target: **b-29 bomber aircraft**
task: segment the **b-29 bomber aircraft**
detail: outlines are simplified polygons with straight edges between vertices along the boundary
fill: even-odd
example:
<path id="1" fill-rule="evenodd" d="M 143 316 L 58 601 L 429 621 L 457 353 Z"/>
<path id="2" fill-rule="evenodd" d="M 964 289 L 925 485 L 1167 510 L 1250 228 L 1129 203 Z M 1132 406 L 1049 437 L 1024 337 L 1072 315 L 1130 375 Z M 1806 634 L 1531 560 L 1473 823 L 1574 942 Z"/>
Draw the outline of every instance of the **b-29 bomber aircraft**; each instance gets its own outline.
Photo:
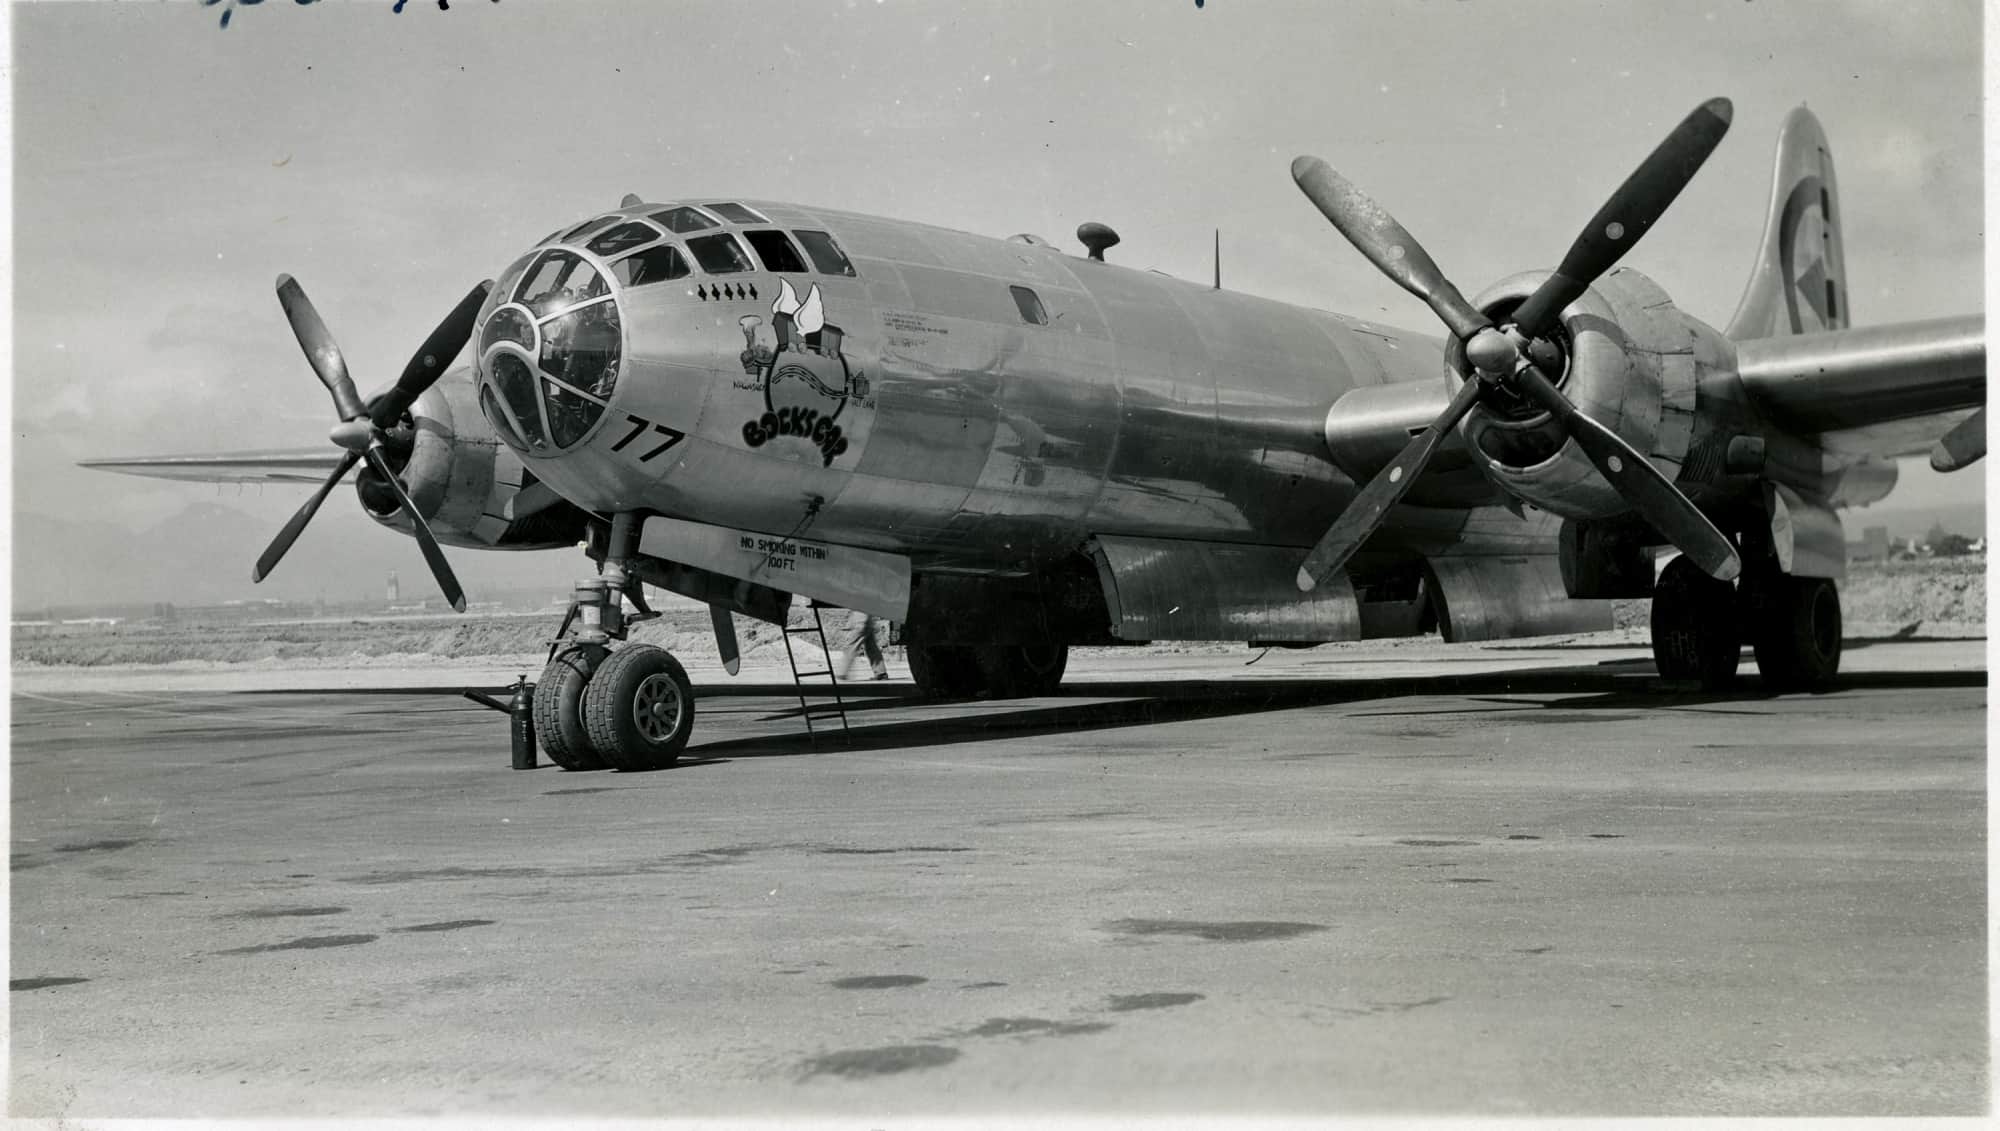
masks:
<path id="1" fill-rule="evenodd" d="M 1087 258 L 1026 234 L 1005 240 L 808 206 L 707 196 L 623 205 L 554 233 L 460 301 L 391 386 L 362 400 L 328 331 L 294 279 L 280 277 L 277 297 L 338 414 L 333 453 L 90 460 L 104 470 L 208 481 L 321 480 L 254 568 L 261 581 L 351 469 L 366 513 L 414 537 L 454 607 L 465 600 L 439 545 L 508 550 L 582 545 L 599 572 L 581 583 L 535 694 L 535 725 L 551 758 L 569 769 L 668 765 L 689 741 L 694 703 L 685 670 L 662 648 L 626 641 L 626 602 L 644 612 L 642 581 L 709 604 L 725 664 L 735 671 L 734 614 L 783 624 L 795 595 L 899 622 L 916 686 L 932 697 L 1037 695 L 1058 684 L 1071 645 L 1182 639 L 1296 645 L 1424 633 L 1465 641 L 1609 628 L 1611 598 L 1652 597 L 1652 648 L 1662 677 L 1719 688 L 1734 678 L 1746 642 L 1768 688 L 1825 686 L 1839 668 L 1845 541 L 1838 510 L 1880 500 L 1896 482 L 1895 458 L 1926 452 L 1941 470 L 1984 455 L 1984 343 L 1980 316 L 1851 329 L 1834 167 L 1819 122 L 1801 106 L 1782 124 L 1766 231 L 1738 310 L 1722 332 L 1686 314 L 1644 274 L 1617 265 L 1695 174 L 1729 127 L 1731 104 L 1716 98 L 1694 110 L 1611 196 L 1555 269 L 1513 274 L 1467 300 L 1391 213 L 1314 157 L 1292 164 L 1298 188 L 1366 258 L 1432 308 L 1449 332 L 1439 339 L 1188 281 L 1104 262 L 1118 236 L 1100 223 L 1079 229 Z"/>

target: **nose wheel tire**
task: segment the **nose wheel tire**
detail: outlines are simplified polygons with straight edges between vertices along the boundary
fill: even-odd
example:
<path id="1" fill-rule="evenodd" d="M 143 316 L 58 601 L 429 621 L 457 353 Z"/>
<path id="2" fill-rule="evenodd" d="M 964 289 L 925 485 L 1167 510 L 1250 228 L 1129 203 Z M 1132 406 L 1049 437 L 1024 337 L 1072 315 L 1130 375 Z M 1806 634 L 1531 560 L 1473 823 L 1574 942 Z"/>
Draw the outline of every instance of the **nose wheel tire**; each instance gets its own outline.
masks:
<path id="1" fill-rule="evenodd" d="M 541 748 L 555 764 L 568 771 L 602 770 L 604 765 L 584 725 L 581 702 L 586 688 L 608 654 L 606 648 L 596 645 L 573 645 L 563 649 L 547 665 L 535 687 L 532 708 L 535 729 Z"/>
<path id="2" fill-rule="evenodd" d="M 1829 579 L 1776 575 L 1761 579 L 1753 588 L 1749 620 L 1757 666 L 1767 689 L 1780 692 L 1820 690 L 1832 684 L 1837 674 L 1842 652 L 1842 612 L 1835 582 Z"/>
<path id="3" fill-rule="evenodd" d="M 1685 555 L 1670 560 L 1656 584 L 1651 611 L 1652 645 L 1658 674 L 1665 680 L 1698 682 L 1704 690 L 1722 690 L 1733 684 L 1739 664 L 1741 648 L 1737 594 L 1733 584 L 1712 577 Z"/>
<path id="4" fill-rule="evenodd" d="M 674 764 L 689 741 L 694 717 L 694 699 L 690 683 L 681 664 L 666 650 L 647 644 L 630 644 L 611 654 L 599 667 L 583 693 L 582 716 L 593 746 L 606 763 L 624 772 L 663 768 Z"/>

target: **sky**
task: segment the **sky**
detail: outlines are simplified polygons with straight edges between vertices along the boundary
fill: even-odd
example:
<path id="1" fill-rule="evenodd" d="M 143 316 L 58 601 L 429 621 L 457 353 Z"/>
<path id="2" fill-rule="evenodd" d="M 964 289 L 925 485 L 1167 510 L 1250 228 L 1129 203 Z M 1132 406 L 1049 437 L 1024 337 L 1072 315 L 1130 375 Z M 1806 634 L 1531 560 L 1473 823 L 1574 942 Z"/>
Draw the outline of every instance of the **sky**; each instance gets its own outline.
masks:
<path id="1" fill-rule="evenodd" d="M 1687 111 L 1717 93 L 1735 101 L 1734 130 L 1677 204 L 1628 258 L 1698 318 L 1725 325 L 1746 280 L 1765 215 L 1775 130 L 1790 106 L 1808 103 L 1829 131 L 1845 209 L 1849 283 L 1857 325 L 1976 312 L 1984 308 L 1980 9 L 1976 0 L 1899 6 L 1872 0 L 1654 0 L 1645 4 L 1466 0 L 1331 5 L 1236 1 L 976 4 L 459 0 L 444 11 L 432 0 L 218 2 L 13 4 L 13 480 L 16 512 L 89 516 L 138 530 L 218 488 L 117 478 L 75 468 L 78 458 L 321 445 L 333 417 L 272 296 L 279 272 L 295 274 L 326 318 L 363 390 L 388 381 L 455 299 L 553 229 L 613 206 L 628 191 L 656 200 L 710 193 L 791 200 L 1004 235 L 1027 231 L 1072 247 L 1078 223 L 1099 219 L 1123 234 L 1114 260 L 1206 279 L 1212 230 L 1220 227 L 1229 288 L 1436 332 L 1430 312 L 1377 275 L 1302 198 L 1287 174 L 1297 153 L 1319 154 L 1392 210 L 1468 294 L 1521 269 L 1552 266 L 1603 199 Z M 1978 473 L 1938 478 L 1915 460 L 1888 506 L 1980 500 Z M 222 500 L 279 524 L 303 499 L 302 489 L 224 490 Z"/>

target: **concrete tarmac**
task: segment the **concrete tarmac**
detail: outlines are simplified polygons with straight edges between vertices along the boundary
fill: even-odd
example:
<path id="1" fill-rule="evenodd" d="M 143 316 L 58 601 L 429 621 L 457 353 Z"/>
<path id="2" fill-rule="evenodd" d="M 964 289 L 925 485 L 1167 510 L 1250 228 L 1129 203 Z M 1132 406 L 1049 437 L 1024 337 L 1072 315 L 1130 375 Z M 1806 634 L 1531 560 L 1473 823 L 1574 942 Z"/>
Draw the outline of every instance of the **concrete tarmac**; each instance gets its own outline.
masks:
<path id="1" fill-rule="evenodd" d="M 1290 674 L 1214 657 L 1097 665 L 1057 697 L 923 706 L 904 682 L 859 686 L 846 741 L 808 741 L 784 685 L 707 687 L 689 755 L 677 769 L 642 774 L 509 771 L 505 719 L 446 692 L 15 691 L 12 706 L 11 1115 L 19 1117 L 934 1115 L 1128 1114 L 1975 1115 L 1988 1109 L 1984 644 L 1881 643 L 1849 652 L 1847 681 L 1833 694 L 1704 696 L 1658 685 L 1640 651 L 1583 649 L 1425 675 L 1307 663 L 1330 652 L 1273 656 Z"/>

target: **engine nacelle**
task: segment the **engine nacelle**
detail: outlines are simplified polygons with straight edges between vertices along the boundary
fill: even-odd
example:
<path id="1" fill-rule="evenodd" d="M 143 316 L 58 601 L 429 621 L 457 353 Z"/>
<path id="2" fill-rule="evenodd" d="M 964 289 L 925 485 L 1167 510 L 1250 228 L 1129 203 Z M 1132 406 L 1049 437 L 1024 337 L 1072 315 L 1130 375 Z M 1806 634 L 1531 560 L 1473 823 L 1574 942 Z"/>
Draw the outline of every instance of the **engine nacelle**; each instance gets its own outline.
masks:
<path id="1" fill-rule="evenodd" d="M 504 446 L 478 409 L 470 370 L 460 369 L 446 374 L 419 397 L 410 410 L 415 426 L 412 449 L 400 472 L 404 486 L 440 544 L 483 549 L 544 549 L 575 545 L 583 539 L 587 515 L 564 500 L 514 519 L 506 518 L 508 503 L 535 481 L 512 451 Z M 409 535 L 413 532 L 392 491 L 364 464 L 355 484 L 364 511 L 381 524 Z"/>
<path id="2" fill-rule="evenodd" d="M 1555 334 L 1567 352 L 1567 367 L 1555 384 L 1582 412 L 1613 429 L 1671 479 L 1686 478 L 1690 488 L 1714 481 L 1723 471 L 1720 451 L 1710 452 L 1725 431 L 1698 418 L 1697 391 L 1706 375 L 1730 372 L 1733 353 L 1727 341 L 1705 325 L 1679 311 L 1661 288 L 1637 271 L 1621 267 L 1604 276 L 1563 311 Z M 1486 397 L 1462 422 L 1460 431 L 1487 477 L 1510 494 L 1547 511 L 1572 519 L 1604 518 L 1630 511 L 1630 505 L 1609 485 L 1546 411 L 1528 401 L 1500 392 Z M 1505 279 L 1477 297 L 1473 303 L 1499 323 L 1549 275 L 1531 271 Z M 1469 370 L 1460 343 L 1450 342 L 1446 354 L 1455 381 Z"/>

